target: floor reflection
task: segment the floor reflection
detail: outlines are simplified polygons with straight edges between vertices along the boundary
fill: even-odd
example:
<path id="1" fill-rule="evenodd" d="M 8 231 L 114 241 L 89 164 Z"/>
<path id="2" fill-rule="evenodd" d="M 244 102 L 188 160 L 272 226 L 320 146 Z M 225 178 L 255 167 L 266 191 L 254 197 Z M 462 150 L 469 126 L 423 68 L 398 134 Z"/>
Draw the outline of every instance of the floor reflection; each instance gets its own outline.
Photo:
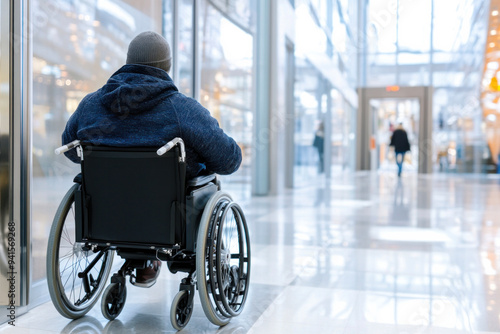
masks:
<path id="1" fill-rule="evenodd" d="M 252 241 L 252 282 L 245 310 L 226 327 L 218 328 L 207 321 L 197 296 L 193 317 L 183 333 L 381 333 L 385 334 L 422 333 L 438 334 L 455 333 L 500 333 L 499 307 L 500 293 L 500 216 L 497 211 L 500 200 L 499 178 L 488 176 L 433 175 L 423 176 L 407 173 L 399 179 L 392 174 L 362 172 L 354 174 L 335 174 L 328 180 L 322 176 L 305 187 L 286 191 L 276 196 L 262 197 L 242 197 L 241 203 L 249 223 Z M 50 303 L 43 304 L 18 318 L 15 329 L 6 325 L 0 328 L 1 333 L 175 333 L 169 322 L 170 303 L 178 288 L 180 278 L 163 271 L 160 283 L 150 289 L 131 289 L 124 311 L 116 321 L 108 322 L 103 318 L 97 305 L 86 317 L 72 322 L 58 315 Z"/>
<path id="2" fill-rule="evenodd" d="M 394 193 L 394 199 L 392 211 L 391 222 L 392 220 L 392 225 L 397 226 L 407 226 L 410 222 L 410 214 L 409 199 L 405 197 L 404 186 L 403 181 L 398 177 Z"/>

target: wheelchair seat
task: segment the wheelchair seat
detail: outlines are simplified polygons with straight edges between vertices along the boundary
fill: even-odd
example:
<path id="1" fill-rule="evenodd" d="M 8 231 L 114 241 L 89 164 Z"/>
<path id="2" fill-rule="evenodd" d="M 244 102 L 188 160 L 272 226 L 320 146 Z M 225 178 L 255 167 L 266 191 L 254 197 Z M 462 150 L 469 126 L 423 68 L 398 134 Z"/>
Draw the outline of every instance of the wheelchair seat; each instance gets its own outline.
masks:
<path id="1" fill-rule="evenodd" d="M 248 293 L 250 273 L 250 243 L 246 221 L 240 206 L 226 193 L 221 191 L 215 174 L 203 175 L 187 181 L 183 140 L 176 138 L 159 149 L 146 147 L 124 148 L 98 146 L 74 142 L 57 149 L 56 154 L 76 148 L 81 159 L 81 176 L 75 177 L 74 184 L 63 199 L 56 213 L 49 238 L 47 265 L 49 292 L 56 308 L 63 316 L 73 319 L 81 317 L 91 309 L 102 293 L 101 309 L 104 316 L 111 321 L 118 316 L 125 305 L 127 276 L 135 285 L 135 270 L 144 268 L 152 261 L 166 261 L 171 273 L 184 272 L 188 274 L 181 282 L 179 292 L 173 300 L 170 317 L 173 327 L 179 330 L 186 326 L 192 314 L 195 285 L 198 289 L 202 306 L 208 319 L 214 324 L 222 326 L 241 313 Z M 111 276 L 111 283 L 103 293 L 105 282 L 110 273 L 114 252 L 125 260 L 120 270 Z M 68 277 L 68 267 L 78 273 Z"/>

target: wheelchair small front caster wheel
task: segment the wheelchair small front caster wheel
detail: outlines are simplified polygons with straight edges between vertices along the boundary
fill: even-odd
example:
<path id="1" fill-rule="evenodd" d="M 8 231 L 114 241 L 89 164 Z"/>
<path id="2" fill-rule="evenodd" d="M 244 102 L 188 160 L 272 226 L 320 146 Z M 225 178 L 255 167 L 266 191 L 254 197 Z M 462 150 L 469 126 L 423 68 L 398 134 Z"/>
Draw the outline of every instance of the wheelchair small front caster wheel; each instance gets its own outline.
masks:
<path id="1" fill-rule="evenodd" d="M 189 294 L 187 290 L 180 290 L 176 295 L 173 300 L 170 313 L 170 319 L 173 327 L 177 330 L 182 330 L 186 326 L 190 319 L 193 312 L 193 303 L 189 301 Z"/>
<path id="2" fill-rule="evenodd" d="M 120 283 L 111 283 L 106 289 L 103 294 L 101 302 L 101 310 L 104 317 L 109 320 L 113 320 L 120 314 L 124 307 L 127 293 L 125 284 L 123 287 L 120 293 Z"/>

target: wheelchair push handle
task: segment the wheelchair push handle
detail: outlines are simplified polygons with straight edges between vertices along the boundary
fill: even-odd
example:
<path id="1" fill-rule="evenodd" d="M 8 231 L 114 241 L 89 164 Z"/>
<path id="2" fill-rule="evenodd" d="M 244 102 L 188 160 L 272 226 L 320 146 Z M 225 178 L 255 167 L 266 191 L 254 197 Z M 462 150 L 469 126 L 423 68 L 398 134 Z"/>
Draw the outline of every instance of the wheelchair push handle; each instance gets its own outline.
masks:
<path id="1" fill-rule="evenodd" d="M 72 149 L 80 145 L 80 141 L 78 140 L 76 140 L 71 142 L 56 149 L 55 150 L 55 154 L 58 155 L 59 155 Z"/>
<path id="2" fill-rule="evenodd" d="M 181 157 L 180 159 L 182 162 L 185 161 L 185 156 L 186 156 L 184 143 L 182 139 L 178 137 L 176 137 L 160 148 L 156 152 L 158 156 L 161 156 L 170 150 L 176 145 L 179 145 L 181 150 Z M 55 155 L 59 155 L 68 151 L 72 149 L 80 146 L 80 140 L 76 140 L 71 142 L 56 149 L 55 150 Z"/>
<path id="3" fill-rule="evenodd" d="M 176 137 L 163 146 L 156 151 L 157 155 L 161 156 L 170 150 L 176 145 L 179 144 L 181 152 L 181 162 L 185 161 L 185 147 L 184 143 L 182 139 L 178 137 Z"/>

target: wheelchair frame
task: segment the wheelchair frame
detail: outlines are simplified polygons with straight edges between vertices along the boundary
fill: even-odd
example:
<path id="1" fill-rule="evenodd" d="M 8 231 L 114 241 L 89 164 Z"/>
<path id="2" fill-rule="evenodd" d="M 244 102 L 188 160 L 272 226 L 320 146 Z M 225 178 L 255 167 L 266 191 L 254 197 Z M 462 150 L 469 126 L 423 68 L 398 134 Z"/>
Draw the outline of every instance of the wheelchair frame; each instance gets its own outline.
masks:
<path id="1" fill-rule="evenodd" d="M 230 195 L 220 190 L 220 184 L 214 174 L 185 181 L 185 151 L 182 139 L 176 138 L 157 150 L 150 148 L 110 148 L 81 144 L 78 140 L 56 149 L 56 155 L 75 148 L 81 158 L 82 174 L 74 178 L 75 183 L 64 197 L 55 215 L 49 238 L 47 256 L 47 279 L 52 302 L 61 315 L 71 319 L 82 317 L 93 307 L 102 293 L 101 310 L 105 318 L 113 321 L 124 308 L 126 297 L 126 276 L 130 276 L 130 283 L 136 285 L 134 270 L 145 268 L 152 260 L 166 261 L 171 273 L 184 272 L 188 274 L 180 283 L 179 291 L 173 300 L 170 315 L 171 323 L 175 329 L 180 330 L 186 326 L 193 312 L 195 286 L 199 291 L 201 304 L 208 319 L 215 325 L 223 326 L 242 311 L 248 294 L 251 262 L 249 233 L 244 214 L 240 206 L 232 200 Z M 152 168 L 147 184 L 136 183 L 132 190 L 120 188 L 120 179 L 112 176 L 115 170 L 122 168 L 124 161 L 133 172 L 135 166 Z M 115 187 L 141 203 L 150 203 L 152 208 L 145 213 L 126 207 L 119 208 L 121 196 L 117 201 L 112 197 Z M 165 167 L 169 175 L 175 173 L 174 186 L 162 193 L 163 186 L 154 187 L 150 184 L 158 172 L 162 173 Z M 114 251 L 125 260 L 119 271 L 112 275 L 110 285 L 102 292 L 111 270 Z M 102 175 L 103 163 L 112 172 Z M 165 176 L 160 175 L 158 182 L 171 182 Z M 144 216 L 149 219 L 147 225 L 139 221 Z M 101 187 L 101 183 L 113 185 L 109 189 Z M 156 187 L 158 193 L 148 191 Z M 109 209 L 102 203 L 111 204 Z"/>

